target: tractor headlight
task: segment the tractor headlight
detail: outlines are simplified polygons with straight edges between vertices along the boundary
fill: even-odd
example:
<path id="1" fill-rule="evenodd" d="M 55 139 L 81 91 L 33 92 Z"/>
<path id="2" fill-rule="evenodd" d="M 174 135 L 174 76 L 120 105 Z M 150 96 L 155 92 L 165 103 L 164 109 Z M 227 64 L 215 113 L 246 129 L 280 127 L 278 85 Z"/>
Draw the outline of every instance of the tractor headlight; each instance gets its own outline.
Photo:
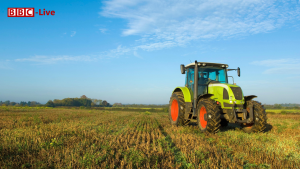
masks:
<path id="1" fill-rule="evenodd" d="M 206 66 L 205 62 L 204 64 L 203 62 L 203 66 Z"/>
<path id="2" fill-rule="evenodd" d="M 230 101 L 232 101 L 232 96 L 230 96 Z"/>

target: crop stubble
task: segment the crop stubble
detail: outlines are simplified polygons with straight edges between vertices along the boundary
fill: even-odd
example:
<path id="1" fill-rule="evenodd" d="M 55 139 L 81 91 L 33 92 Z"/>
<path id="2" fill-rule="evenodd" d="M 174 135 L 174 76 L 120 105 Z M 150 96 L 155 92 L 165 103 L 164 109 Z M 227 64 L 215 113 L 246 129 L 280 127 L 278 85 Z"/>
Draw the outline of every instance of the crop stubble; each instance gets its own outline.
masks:
<path id="1" fill-rule="evenodd" d="M 119 112 L 87 110 L 53 109 L 31 109 L 27 111 L 18 111 L 11 108 L 1 108 L 0 113 L 0 165 L 4 168 L 127 168 L 299 168 L 300 132 L 300 115 L 268 115 L 268 127 L 265 133 L 246 134 L 241 131 L 237 125 L 230 125 L 214 135 L 205 135 L 201 133 L 195 124 L 181 127 L 171 126 L 166 113 L 155 113 Z"/>

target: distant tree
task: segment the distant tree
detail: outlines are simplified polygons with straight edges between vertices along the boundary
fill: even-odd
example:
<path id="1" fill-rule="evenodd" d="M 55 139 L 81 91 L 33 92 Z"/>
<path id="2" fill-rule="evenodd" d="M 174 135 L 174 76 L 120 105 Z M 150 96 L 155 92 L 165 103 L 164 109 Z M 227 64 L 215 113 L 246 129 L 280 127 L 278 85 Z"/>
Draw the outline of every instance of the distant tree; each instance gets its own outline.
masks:
<path id="1" fill-rule="evenodd" d="M 84 95 L 83 95 L 79 98 L 83 99 L 87 99 L 88 98 Z"/>
<path id="2" fill-rule="evenodd" d="M 122 104 L 120 103 L 115 103 L 111 106 L 114 107 L 122 107 Z"/>
<path id="3" fill-rule="evenodd" d="M 79 99 L 80 105 L 81 106 L 91 107 L 91 105 L 92 101 L 89 99 L 85 99 L 81 98 Z"/>
<path id="4" fill-rule="evenodd" d="M 54 106 L 62 106 L 62 101 L 58 99 L 55 99 L 53 100 Z"/>
<path id="5" fill-rule="evenodd" d="M 10 105 L 10 101 L 8 100 L 3 103 L 7 106 Z"/>
<path id="6" fill-rule="evenodd" d="M 102 105 L 106 107 L 107 105 L 108 107 L 108 103 L 105 99 L 102 103 Z"/>
<path id="7" fill-rule="evenodd" d="M 9 106 L 10 105 L 13 106 L 18 103 L 15 102 L 10 102 Z"/>
<path id="8" fill-rule="evenodd" d="M 33 107 L 37 106 L 37 102 L 36 101 L 32 101 L 30 105 L 32 107 Z"/>
<path id="9" fill-rule="evenodd" d="M 277 109 L 282 109 L 282 105 L 278 104 L 274 104 L 274 108 Z"/>
<path id="10" fill-rule="evenodd" d="M 25 106 L 27 103 L 28 102 L 22 101 L 20 102 L 20 106 Z"/>
<path id="11" fill-rule="evenodd" d="M 98 100 L 98 105 L 101 106 L 102 104 L 102 100 Z"/>
<path id="12" fill-rule="evenodd" d="M 54 102 L 51 100 L 50 100 L 44 105 L 47 107 L 55 107 Z"/>
<path id="13" fill-rule="evenodd" d="M 92 105 L 96 106 L 100 106 L 102 101 L 102 100 L 95 99 L 91 99 L 92 101 Z"/>

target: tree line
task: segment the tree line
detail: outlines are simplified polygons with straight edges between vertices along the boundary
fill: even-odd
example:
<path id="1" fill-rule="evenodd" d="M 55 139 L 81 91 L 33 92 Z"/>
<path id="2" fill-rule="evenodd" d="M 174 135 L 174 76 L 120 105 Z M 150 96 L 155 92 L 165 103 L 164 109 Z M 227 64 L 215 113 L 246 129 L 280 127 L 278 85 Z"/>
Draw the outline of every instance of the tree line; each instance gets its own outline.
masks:
<path id="1" fill-rule="evenodd" d="M 31 107 L 42 106 L 44 105 L 36 101 L 31 101 L 25 102 L 27 101 L 22 101 L 18 103 L 19 102 L 12 102 L 8 100 L 6 101 L 0 101 L 0 105 L 5 106 L 29 106 Z"/>
<path id="2" fill-rule="evenodd" d="M 272 105 L 264 104 L 264 108 L 269 109 L 300 109 L 300 104 L 284 103 L 286 104 L 276 104 Z"/>
<path id="3" fill-rule="evenodd" d="M 67 98 L 60 100 L 59 99 L 49 100 L 46 104 L 42 104 L 38 102 L 34 101 L 30 101 L 26 102 L 22 101 L 20 103 L 14 102 L 10 102 L 9 100 L 5 101 L 4 102 L 0 101 L 0 105 L 5 106 L 21 106 L 38 107 L 42 106 L 51 107 L 63 106 L 74 107 L 78 107 L 82 106 L 87 107 L 111 107 L 110 102 L 109 104 L 106 100 L 94 99 L 89 98 L 84 95 L 83 95 L 79 98 Z"/>
<path id="4" fill-rule="evenodd" d="M 105 100 L 94 99 L 88 98 L 84 95 L 83 95 L 79 98 L 67 98 L 60 100 L 59 99 L 49 100 L 45 105 L 45 106 L 50 107 L 65 106 L 78 107 L 82 106 L 89 107 L 111 107 L 111 105 Z"/>

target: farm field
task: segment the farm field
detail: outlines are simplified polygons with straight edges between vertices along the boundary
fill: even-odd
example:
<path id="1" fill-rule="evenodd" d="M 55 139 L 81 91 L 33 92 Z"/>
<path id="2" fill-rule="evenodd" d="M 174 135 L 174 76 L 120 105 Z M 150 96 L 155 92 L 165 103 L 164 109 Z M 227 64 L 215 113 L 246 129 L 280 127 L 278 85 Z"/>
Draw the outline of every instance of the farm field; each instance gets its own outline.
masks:
<path id="1" fill-rule="evenodd" d="M 213 135 L 206 135 L 200 132 L 195 124 L 180 127 L 170 126 L 167 112 L 135 112 L 123 111 L 72 109 L 40 108 L 18 108 L 0 107 L 0 167 L 5 168 L 300 168 L 300 114 L 268 114 L 268 126 L 264 133 L 247 134 L 241 131 L 238 125 L 232 124 Z"/>
<path id="2" fill-rule="evenodd" d="M 300 110 L 298 109 L 267 109 L 266 112 L 268 113 L 272 112 L 273 113 L 300 113 Z"/>

